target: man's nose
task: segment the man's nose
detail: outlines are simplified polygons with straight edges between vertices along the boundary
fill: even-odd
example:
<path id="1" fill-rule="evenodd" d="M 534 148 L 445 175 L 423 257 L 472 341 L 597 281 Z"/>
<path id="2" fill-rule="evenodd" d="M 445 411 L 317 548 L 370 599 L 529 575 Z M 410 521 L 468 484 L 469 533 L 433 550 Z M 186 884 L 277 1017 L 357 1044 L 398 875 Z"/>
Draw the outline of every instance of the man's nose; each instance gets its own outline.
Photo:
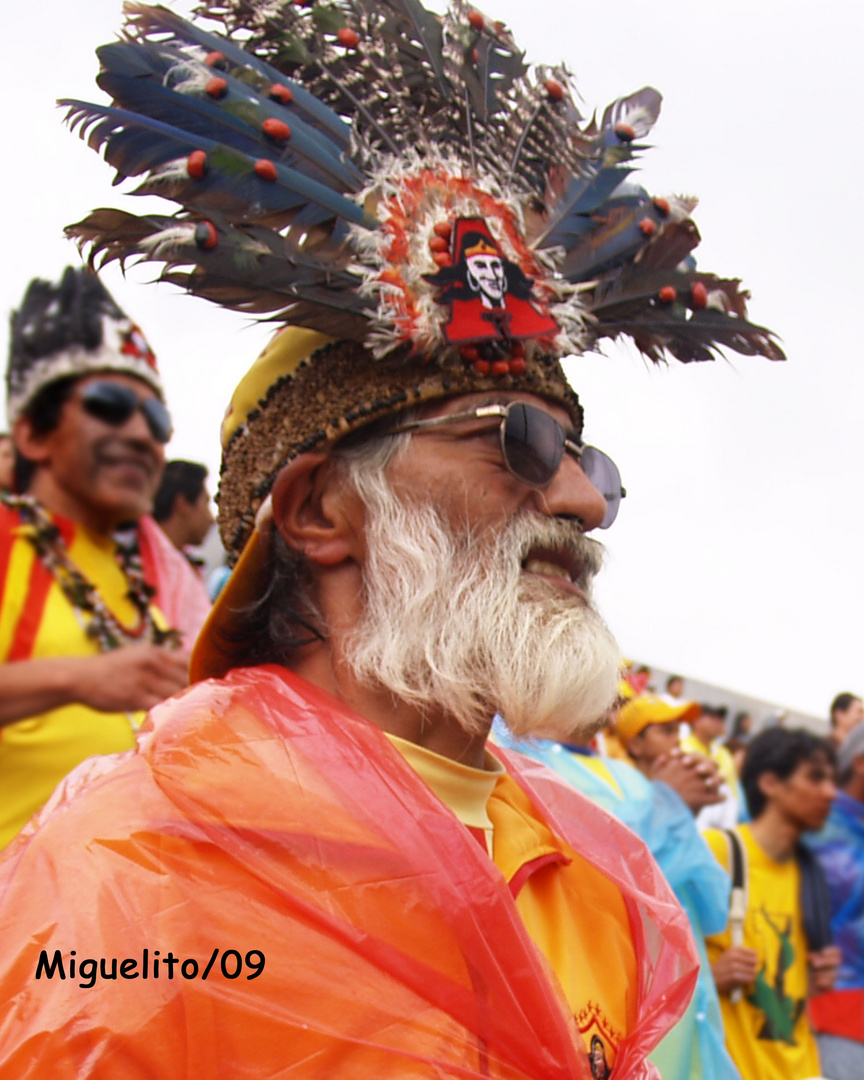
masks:
<path id="1" fill-rule="evenodd" d="M 585 533 L 599 527 L 603 522 L 606 512 L 606 500 L 596 486 L 591 482 L 574 457 L 565 453 L 560 465 L 548 486 L 538 492 L 545 507 L 546 512 L 552 516 L 579 520 Z"/>
<path id="2" fill-rule="evenodd" d="M 123 437 L 138 442 L 145 442 L 151 446 L 156 442 L 143 411 L 139 405 L 122 425 L 119 430 Z"/>

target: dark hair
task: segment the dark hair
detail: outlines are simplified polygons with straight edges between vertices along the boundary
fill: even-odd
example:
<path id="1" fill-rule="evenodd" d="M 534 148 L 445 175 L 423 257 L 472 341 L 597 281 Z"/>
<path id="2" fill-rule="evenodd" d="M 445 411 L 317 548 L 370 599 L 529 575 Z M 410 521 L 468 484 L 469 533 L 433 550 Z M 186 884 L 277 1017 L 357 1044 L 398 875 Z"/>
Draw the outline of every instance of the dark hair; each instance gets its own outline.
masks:
<path id="1" fill-rule="evenodd" d="M 734 718 L 730 736 L 730 739 L 746 739 L 749 733 L 745 729 L 745 722 L 748 718 L 752 723 L 752 714 L 746 710 L 741 710 L 736 713 Z"/>
<path id="2" fill-rule="evenodd" d="M 33 434 L 38 437 L 44 437 L 51 434 L 59 425 L 63 409 L 71 395 L 74 385 L 81 376 L 69 375 L 49 383 L 38 392 L 22 414 L 28 419 Z M 36 465 L 15 448 L 14 485 L 16 493 L 23 494 L 28 490 L 36 471 Z"/>
<path id="3" fill-rule="evenodd" d="M 267 564 L 263 571 L 267 584 L 266 591 L 251 604 L 233 613 L 230 628 L 222 632 L 222 637 L 232 656 L 232 668 L 270 663 L 286 664 L 296 649 L 318 640 L 324 641 L 322 621 L 313 601 L 314 577 L 308 560 L 301 554 L 290 548 L 277 530 L 273 528 L 269 546 Z"/>
<path id="4" fill-rule="evenodd" d="M 846 712 L 852 705 L 856 701 L 861 700 L 859 696 L 850 692 L 843 692 L 838 694 L 832 702 L 830 708 L 830 723 L 832 728 L 836 726 L 836 712 Z"/>
<path id="5" fill-rule="evenodd" d="M 205 466 L 198 463 L 177 459 L 166 463 L 161 483 L 154 500 L 153 516 L 157 522 L 162 523 L 172 515 L 176 499 L 180 494 L 191 504 L 197 500 L 203 491 L 208 472 Z"/>
<path id="6" fill-rule="evenodd" d="M 670 674 L 666 680 L 665 686 L 667 691 L 673 683 L 677 681 L 684 682 L 683 676 L 676 674 Z"/>
<path id="7" fill-rule="evenodd" d="M 755 821 L 764 813 L 768 801 L 759 786 L 759 780 L 765 773 L 771 773 L 782 780 L 787 780 L 803 762 L 821 758 L 832 764 L 837 760 L 832 746 L 824 739 L 804 729 L 788 729 L 781 727 L 772 727 L 756 735 L 747 747 L 741 774 L 741 782 L 751 816 Z"/>

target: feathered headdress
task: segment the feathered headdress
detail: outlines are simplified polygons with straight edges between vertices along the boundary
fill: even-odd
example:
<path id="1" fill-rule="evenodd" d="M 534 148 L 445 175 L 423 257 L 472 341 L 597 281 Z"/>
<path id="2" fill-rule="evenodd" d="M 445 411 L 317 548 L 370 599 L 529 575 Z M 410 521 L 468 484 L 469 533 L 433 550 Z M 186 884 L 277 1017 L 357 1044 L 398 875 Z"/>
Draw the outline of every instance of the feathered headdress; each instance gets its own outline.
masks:
<path id="1" fill-rule="evenodd" d="M 222 305 L 328 335 L 341 343 L 310 373 L 292 365 L 290 393 L 298 400 L 283 437 L 233 447 L 257 423 L 257 402 L 230 423 L 220 502 L 227 545 L 239 551 L 274 473 L 299 449 L 430 397 L 498 386 L 527 388 L 565 401 L 578 423 L 582 417 L 556 360 L 626 333 L 650 359 L 708 360 L 719 347 L 781 360 L 784 356 L 768 331 L 749 322 L 739 282 L 698 272 L 690 256 L 700 237 L 690 218 L 694 200 L 651 197 L 630 179 L 645 137 L 659 114 L 661 96 L 649 87 L 610 105 L 600 120 L 582 121 L 564 68 L 528 68 L 507 28 L 457 0 L 443 17 L 430 13 L 416 0 L 205 0 L 197 15 L 220 24 L 218 36 L 163 9 L 129 2 L 123 40 L 101 47 L 99 85 L 114 101 L 109 107 L 67 100 L 70 121 L 117 171 L 117 179 L 144 177 L 135 193 L 161 195 L 182 205 L 176 216 L 136 215 L 103 208 L 68 230 L 95 258 L 163 262 L 162 278 Z M 265 382 L 258 395 L 270 410 L 280 387 Z M 231 472 L 244 473 L 244 487 L 232 490 Z"/>
<path id="2" fill-rule="evenodd" d="M 67 267 L 59 283 L 34 278 L 29 284 L 19 309 L 12 313 L 10 321 L 10 344 L 7 374 L 7 414 L 10 424 L 26 411 L 43 388 L 61 379 L 106 371 L 132 375 L 146 382 L 162 398 L 163 391 L 154 355 L 140 330 L 122 311 L 97 276 L 88 269 Z"/>

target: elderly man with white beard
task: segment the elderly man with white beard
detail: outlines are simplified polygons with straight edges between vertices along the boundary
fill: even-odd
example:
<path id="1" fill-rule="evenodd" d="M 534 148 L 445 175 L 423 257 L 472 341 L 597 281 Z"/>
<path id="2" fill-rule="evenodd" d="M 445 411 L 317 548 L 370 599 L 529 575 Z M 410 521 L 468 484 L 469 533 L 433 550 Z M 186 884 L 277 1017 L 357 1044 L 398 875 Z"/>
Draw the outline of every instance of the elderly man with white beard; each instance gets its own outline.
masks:
<path id="1" fill-rule="evenodd" d="M 612 520 L 622 493 L 612 461 L 580 443 L 581 411 L 557 364 L 536 369 L 537 392 L 508 388 L 475 390 L 469 375 L 447 394 L 436 376 L 425 404 L 386 415 L 325 448 L 302 450 L 277 468 L 234 572 L 195 648 L 192 677 L 216 676 L 158 712 L 134 756 L 80 771 L 5 871 L 7 930 L 25 945 L 16 965 L 31 985 L 14 1014 L 25 1027 L 44 1014 L 27 1052 L 32 1074 L 92 1055 L 71 1033 L 107 1029 L 92 1076 L 106 1075 L 131 1050 L 159 1077 L 217 1074 L 216 1061 L 256 1062 L 245 1075 L 274 1076 L 277 1061 L 303 1075 L 419 1075 L 584 1076 L 601 1060 L 634 1078 L 653 1075 L 645 1056 L 689 1000 L 694 974 L 687 925 L 651 859 L 632 835 L 545 770 L 485 743 L 496 710 L 522 734 L 561 734 L 595 722 L 615 695 L 619 649 L 589 598 L 602 548 L 585 534 Z M 236 392 L 225 424 L 221 508 L 225 536 L 243 532 L 243 512 L 268 474 L 273 431 L 307 423 L 316 379 L 364 363 L 357 347 L 289 329 L 259 358 Z M 23 909 L 20 893 L 49 872 L 59 888 Z M 74 899 L 83 886 L 96 895 L 88 906 Z M 604 499 L 585 469 L 611 492 Z"/>
<path id="2" fill-rule="evenodd" d="M 112 107 L 70 102 L 72 119 L 120 172 L 182 205 L 174 218 L 101 209 L 69 231 L 107 257 L 162 260 L 168 279 L 240 311 L 276 311 L 287 324 L 239 383 L 222 426 L 220 533 L 235 567 L 193 651 L 190 690 L 153 711 L 133 754 L 80 768 L 0 863 L 0 926 L 8 961 L 0 977 L 0 1076 L 69 1078 L 500 1078 L 506 1080 L 657 1080 L 647 1055 L 686 1010 L 696 978 L 695 951 L 687 921 L 646 848 L 629 831 L 542 766 L 486 743 L 496 711 L 520 734 L 558 737 L 596 723 L 615 697 L 618 649 L 590 600 L 600 550 L 588 533 L 612 525 L 624 492 L 616 465 L 583 439 L 583 413 L 560 359 L 627 332 L 649 356 L 708 359 L 715 344 L 780 358 L 770 333 L 748 322 L 738 283 L 695 271 L 684 256 L 699 240 L 687 200 L 654 199 L 626 181 L 629 161 L 659 112 L 660 95 L 646 87 L 583 128 L 563 69 L 528 71 L 507 29 L 459 3 L 441 17 L 408 0 L 303 5 L 203 3 L 230 37 L 225 40 L 162 9 L 130 4 L 125 38 L 98 51 Z M 491 249 L 508 285 L 490 309 L 464 288 L 458 265 Z"/>
<path id="3" fill-rule="evenodd" d="M 619 652 L 589 596 L 602 548 L 586 534 L 613 518 L 622 490 L 610 459 L 580 445 L 581 412 L 558 367 L 542 367 L 536 393 L 512 388 L 473 390 L 471 380 L 408 411 L 395 411 L 325 448 L 304 450 L 279 467 L 235 570 L 195 650 L 192 677 L 216 676 L 155 714 L 135 756 L 79 771 L 6 870 L 2 917 L 10 918 L 30 990 L 12 1014 L 38 1036 L 27 1044 L 28 1076 L 69 1060 L 100 1078 L 131 1054 L 155 1077 L 219 1074 L 217 1061 L 243 1063 L 244 1075 L 333 1075 L 588 1076 L 601 1059 L 630 1078 L 654 1075 L 645 1055 L 690 999 L 694 972 L 687 925 L 650 857 L 632 835 L 545 770 L 485 743 L 496 710 L 522 734 L 562 734 L 595 722 L 615 695 Z M 363 362 L 356 348 L 290 329 L 278 337 L 238 387 L 226 422 L 221 504 L 226 536 L 261 485 L 274 432 L 305 421 L 317 372 Z M 59 890 L 21 911 L 20 893 L 50 868 Z M 110 1030 L 95 1055 L 73 1033 Z M 607 501 L 585 471 L 611 485 Z M 92 905 L 75 901 L 81 887 L 95 894 Z M 269 401 L 255 416 L 248 402 Z"/>

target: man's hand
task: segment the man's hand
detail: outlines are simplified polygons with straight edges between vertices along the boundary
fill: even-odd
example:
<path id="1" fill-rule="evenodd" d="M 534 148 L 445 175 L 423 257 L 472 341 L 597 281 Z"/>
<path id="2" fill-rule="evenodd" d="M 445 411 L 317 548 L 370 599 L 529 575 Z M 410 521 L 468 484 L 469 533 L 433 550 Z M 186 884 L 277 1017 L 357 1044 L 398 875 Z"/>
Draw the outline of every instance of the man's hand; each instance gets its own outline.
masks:
<path id="1" fill-rule="evenodd" d="M 808 997 L 831 991 L 834 987 L 837 973 L 842 957 L 840 949 L 832 945 L 817 951 L 808 953 Z"/>
<path id="2" fill-rule="evenodd" d="M 99 711 L 108 712 L 144 711 L 187 686 L 189 655 L 147 643 L 141 643 L 89 657 L 56 657 L 0 664 L 0 727 L 70 704 L 81 703 Z"/>
<path id="3" fill-rule="evenodd" d="M 718 959 L 711 965 L 714 979 L 719 994 L 728 994 L 735 989 L 751 984 L 756 978 L 758 963 L 758 958 L 755 950 L 739 946 L 733 946 L 722 953 Z"/>
<path id="4" fill-rule="evenodd" d="M 101 712 L 146 711 L 188 685 L 189 655 L 147 643 L 143 643 L 109 651 L 83 661 L 88 666 L 78 673 L 79 701 Z"/>
<path id="5" fill-rule="evenodd" d="M 651 779 L 662 781 L 674 789 L 694 814 L 706 806 L 721 802 L 723 798 L 719 790 L 722 784 L 722 779 L 715 763 L 702 755 L 685 753 L 677 748 L 667 755 L 662 755 L 654 761 L 651 770 Z"/>

